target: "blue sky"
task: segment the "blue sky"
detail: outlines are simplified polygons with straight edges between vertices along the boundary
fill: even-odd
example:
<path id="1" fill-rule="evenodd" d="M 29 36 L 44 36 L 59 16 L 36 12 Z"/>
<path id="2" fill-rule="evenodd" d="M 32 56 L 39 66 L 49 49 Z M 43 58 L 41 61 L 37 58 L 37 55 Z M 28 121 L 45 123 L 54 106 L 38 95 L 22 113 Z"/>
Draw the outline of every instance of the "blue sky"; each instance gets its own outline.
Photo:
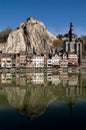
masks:
<path id="1" fill-rule="evenodd" d="M 15 28 L 18 27 L 21 22 L 25 22 L 28 17 L 33 17 L 33 18 L 43 22 L 50 32 L 51 32 L 56 35 L 57 34 L 63 34 L 67 32 L 68 32 L 69 28 L 69 24 L 71 20 L 72 21 L 74 26 L 74 31 L 79 35 L 86 35 L 86 0 L 0 0 L 0 30 L 2 30 L 9 26 L 13 29 L 17 29 Z"/>

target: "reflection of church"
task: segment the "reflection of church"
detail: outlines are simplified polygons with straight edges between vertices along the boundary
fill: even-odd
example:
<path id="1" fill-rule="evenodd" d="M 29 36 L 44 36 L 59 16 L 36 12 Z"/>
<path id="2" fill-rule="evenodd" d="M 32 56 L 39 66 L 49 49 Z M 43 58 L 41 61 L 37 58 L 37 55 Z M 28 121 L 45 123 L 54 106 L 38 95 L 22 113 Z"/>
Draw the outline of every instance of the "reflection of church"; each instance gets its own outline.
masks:
<path id="1" fill-rule="evenodd" d="M 7 104 L 10 108 L 14 109 L 15 108 L 22 112 L 24 114 L 32 119 L 32 118 L 43 114 L 43 113 L 46 109 L 50 103 L 51 103 L 57 99 L 57 100 L 61 99 L 67 102 L 69 105 L 71 112 L 74 105 L 74 103 L 79 99 L 86 98 L 86 93 L 85 86 L 86 82 L 86 77 L 85 75 L 68 73 L 70 74 L 64 73 L 59 74 L 53 73 L 38 73 L 34 74 L 30 73 L 26 73 L 26 75 L 22 73 L 20 74 L 21 73 L 17 74 L 12 76 L 12 74 L 0 74 L 1 81 L 0 82 L 0 106 L 2 102 L 2 104 L 5 108 Z M 43 84 L 44 81 L 44 84 L 46 80 L 46 85 Z M 11 80 L 10 81 L 10 82 L 7 81 Z"/>
<path id="2" fill-rule="evenodd" d="M 70 22 L 70 29 L 68 35 L 69 39 L 65 41 L 64 41 L 63 45 L 64 51 L 65 52 L 69 54 L 77 54 L 78 55 L 78 59 L 79 65 L 81 63 L 82 53 L 82 44 L 79 40 L 78 37 L 77 39 L 74 33 L 73 26 L 72 22 Z"/>

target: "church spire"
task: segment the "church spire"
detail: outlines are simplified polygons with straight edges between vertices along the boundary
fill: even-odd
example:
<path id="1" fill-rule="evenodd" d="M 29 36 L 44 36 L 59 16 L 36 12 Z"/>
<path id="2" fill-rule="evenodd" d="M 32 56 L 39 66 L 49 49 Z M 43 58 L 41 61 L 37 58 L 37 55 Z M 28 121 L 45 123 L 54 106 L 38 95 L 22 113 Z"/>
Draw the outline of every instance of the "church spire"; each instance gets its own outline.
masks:
<path id="1" fill-rule="evenodd" d="M 74 33 L 73 26 L 72 22 L 70 22 L 70 26 L 69 35 L 69 42 L 71 42 L 74 38 Z"/>

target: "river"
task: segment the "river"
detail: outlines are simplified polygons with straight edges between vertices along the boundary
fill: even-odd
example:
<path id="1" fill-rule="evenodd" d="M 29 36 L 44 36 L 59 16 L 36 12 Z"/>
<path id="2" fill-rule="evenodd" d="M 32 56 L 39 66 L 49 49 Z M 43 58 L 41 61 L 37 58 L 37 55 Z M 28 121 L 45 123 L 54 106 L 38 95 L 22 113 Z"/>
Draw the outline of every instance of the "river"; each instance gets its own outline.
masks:
<path id="1" fill-rule="evenodd" d="M 50 129 L 54 130 L 69 129 L 76 129 L 76 130 L 81 128 L 83 130 L 86 122 L 86 74 L 84 73 L 78 73 L 58 72 L 54 73 L 56 72 L 49 71 L 51 72 L 37 73 L 13 73 L 15 74 L 9 73 L 4 73 L 0 74 L 0 129 L 3 130 L 37 130 L 41 129 L 40 130 Z"/>

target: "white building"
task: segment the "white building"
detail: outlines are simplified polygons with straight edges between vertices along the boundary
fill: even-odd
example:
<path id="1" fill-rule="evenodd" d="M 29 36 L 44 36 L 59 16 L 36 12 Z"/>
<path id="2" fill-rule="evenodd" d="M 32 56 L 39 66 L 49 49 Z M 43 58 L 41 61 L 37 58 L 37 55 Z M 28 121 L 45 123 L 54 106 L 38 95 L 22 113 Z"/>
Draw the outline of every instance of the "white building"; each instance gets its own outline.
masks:
<path id="1" fill-rule="evenodd" d="M 68 59 L 66 54 L 64 53 L 60 63 L 60 67 L 65 68 L 69 67 L 68 66 Z"/>
<path id="2" fill-rule="evenodd" d="M 52 59 L 47 59 L 47 67 L 52 67 Z"/>
<path id="3" fill-rule="evenodd" d="M 12 66 L 12 58 L 10 57 L 6 59 L 6 68 L 11 68 Z"/>
<path id="4" fill-rule="evenodd" d="M 43 68 L 44 66 L 44 57 L 40 56 L 34 56 L 32 60 L 34 68 Z"/>
<path id="5" fill-rule="evenodd" d="M 4 67 L 2 68 L 6 67 L 6 58 L 2 58 L 1 61 L 1 67 Z"/>
<path id="6" fill-rule="evenodd" d="M 52 84 L 53 84 L 57 85 L 61 83 L 60 75 L 52 75 Z"/>
<path id="7" fill-rule="evenodd" d="M 44 84 L 44 73 L 34 73 L 33 75 L 33 79 L 32 80 L 33 84 Z"/>
<path id="8" fill-rule="evenodd" d="M 1 74 L 1 83 L 3 84 L 7 84 L 12 83 L 12 74 L 11 73 L 7 73 L 5 74 Z"/>
<path id="9" fill-rule="evenodd" d="M 56 55 L 52 57 L 52 65 L 53 67 L 57 66 L 60 67 L 60 62 L 61 58 L 56 54 Z"/>
<path id="10" fill-rule="evenodd" d="M 52 81 L 52 73 L 47 73 L 47 81 Z"/>
<path id="11" fill-rule="evenodd" d="M 77 66 L 78 66 L 78 55 L 76 54 L 69 54 L 68 57 L 70 67 L 71 65 L 74 66 L 72 65 Z"/>
<path id="12" fill-rule="evenodd" d="M 7 68 L 11 68 L 12 66 L 12 58 L 10 57 L 2 57 L 1 62 L 1 67 L 4 68 L 4 67 Z"/>

